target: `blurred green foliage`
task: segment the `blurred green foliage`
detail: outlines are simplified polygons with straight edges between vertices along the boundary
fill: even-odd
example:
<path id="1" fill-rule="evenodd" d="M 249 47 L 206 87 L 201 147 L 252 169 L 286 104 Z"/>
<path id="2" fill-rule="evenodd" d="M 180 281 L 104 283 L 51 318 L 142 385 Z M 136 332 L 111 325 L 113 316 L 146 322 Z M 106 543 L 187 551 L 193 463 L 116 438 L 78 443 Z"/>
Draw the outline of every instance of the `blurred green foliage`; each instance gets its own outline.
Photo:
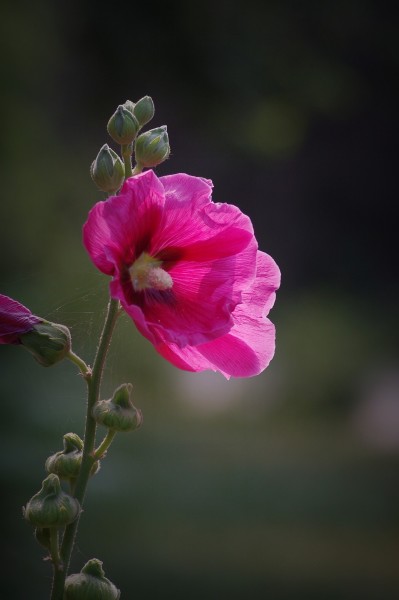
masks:
<path id="1" fill-rule="evenodd" d="M 273 255 L 282 269 L 283 284 L 270 318 L 277 324 L 277 353 L 269 369 L 257 379 L 228 382 L 216 374 L 183 374 L 161 359 L 125 316 L 118 325 L 103 385 L 103 397 L 109 397 L 120 382 L 133 382 L 135 404 L 144 411 L 144 425 L 136 434 L 118 436 L 99 473 L 90 484 L 74 560 L 76 571 L 94 555 L 103 561 L 107 576 L 122 590 L 122 597 L 217 599 L 393 600 L 399 593 L 398 551 L 399 381 L 397 362 L 397 290 L 395 247 L 397 212 L 394 155 L 399 130 L 393 77 L 398 65 L 396 22 L 384 3 L 354 0 L 322 3 L 269 1 L 177 3 L 112 7 L 103 2 L 5 3 L 0 20 L 2 97 L 0 240 L 1 292 L 18 299 L 44 318 L 70 326 L 76 351 L 91 362 L 107 299 L 108 279 L 94 270 L 81 244 L 81 227 L 92 204 L 103 197 L 92 185 L 88 167 L 107 138 L 105 124 L 119 103 L 149 94 L 155 99 L 155 125 L 168 124 L 173 156 L 156 171 L 161 174 L 184 171 L 214 179 L 216 200 L 235 203 L 252 218 L 261 248 Z M 50 570 L 20 513 L 22 505 L 40 488 L 47 456 L 60 449 L 64 432 L 83 433 L 86 389 L 70 363 L 43 370 L 19 347 L 0 347 L 3 547 L 2 597 L 23 599 L 48 597 Z"/>

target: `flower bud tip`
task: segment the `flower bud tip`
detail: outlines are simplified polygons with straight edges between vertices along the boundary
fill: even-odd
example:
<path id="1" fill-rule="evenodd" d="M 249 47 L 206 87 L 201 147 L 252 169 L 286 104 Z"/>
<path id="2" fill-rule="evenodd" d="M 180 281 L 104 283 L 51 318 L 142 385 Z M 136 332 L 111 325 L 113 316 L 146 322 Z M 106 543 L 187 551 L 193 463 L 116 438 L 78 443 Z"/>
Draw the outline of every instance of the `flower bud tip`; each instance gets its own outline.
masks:
<path id="1" fill-rule="evenodd" d="M 120 597 L 120 591 L 110 580 L 106 578 L 102 566 L 102 562 L 97 559 L 91 559 L 85 564 L 80 573 L 69 575 L 65 582 L 64 600 L 118 600 Z"/>
<path id="2" fill-rule="evenodd" d="M 123 182 L 125 174 L 124 164 L 118 155 L 106 143 L 100 150 L 96 158 L 91 165 L 90 172 L 92 178 L 97 187 L 102 191 L 109 193 L 115 193 L 121 186 Z"/>
<path id="3" fill-rule="evenodd" d="M 119 105 L 117 109 L 108 122 L 107 129 L 109 134 L 115 142 L 121 145 L 130 144 L 135 138 L 138 132 L 140 126 L 136 116 L 132 113 L 130 108 L 128 109 L 123 105 Z"/>
<path id="4" fill-rule="evenodd" d="M 133 111 L 136 118 L 139 123 L 140 127 L 142 127 L 148 123 L 154 116 L 155 112 L 154 104 L 152 98 L 148 96 L 145 96 L 139 100 L 135 105 Z"/>
<path id="5" fill-rule="evenodd" d="M 154 167 L 160 164 L 169 157 L 170 151 L 169 139 L 166 126 L 162 126 L 148 131 L 138 136 L 135 146 L 135 154 L 137 163 L 142 167 Z"/>

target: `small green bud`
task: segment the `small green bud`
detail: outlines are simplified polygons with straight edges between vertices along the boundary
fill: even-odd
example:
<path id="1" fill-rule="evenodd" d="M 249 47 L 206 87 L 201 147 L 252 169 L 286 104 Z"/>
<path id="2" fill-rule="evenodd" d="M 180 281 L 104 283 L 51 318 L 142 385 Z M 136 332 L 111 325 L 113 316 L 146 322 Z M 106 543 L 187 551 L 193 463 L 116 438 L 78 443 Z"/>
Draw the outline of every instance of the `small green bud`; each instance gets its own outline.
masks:
<path id="1" fill-rule="evenodd" d="M 102 424 L 112 430 L 126 432 L 136 429 L 142 424 L 143 417 L 141 411 L 134 407 L 130 399 L 132 388 L 132 384 L 123 384 L 116 389 L 111 399 L 98 401 L 94 406 L 92 414 L 97 423 Z"/>
<path id="2" fill-rule="evenodd" d="M 92 178 L 97 187 L 102 191 L 109 193 L 114 193 L 120 188 L 123 182 L 125 173 L 123 161 L 106 143 L 100 150 L 96 158 L 91 165 L 90 172 Z"/>
<path id="3" fill-rule="evenodd" d="M 154 167 L 158 165 L 168 158 L 170 153 L 170 146 L 166 126 L 162 126 L 148 131 L 142 134 L 137 138 L 135 148 L 135 154 L 137 163 L 142 167 Z"/>
<path id="4" fill-rule="evenodd" d="M 20 340 L 23 346 L 32 353 L 34 357 L 41 365 L 46 367 L 51 366 L 64 359 L 70 351 L 71 347 L 71 337 L 68 328 L 62 325 L 43 321 L 34 325 L 30 331 L 24 334 L 20 335 Z"/>
<path id="5" fill-rule="evenodd" d="M 68 480 L 76 478 L 79 472 L 82 460 L 82 456 L 83 442 L 77 434 L 71 433 L 63 435 L 63 450 L 55 453 L 46 460 L 45 467 L 48 473 L 55 473 L 59 478 Z M 93 475 L 99 470 L 100 466 L 99 461 L 96 461 L 93 466 L 90 474 Z"/>
<path id="6" fill-rule="evenodd" d="M 91 559 L 85 565 L 79 574 L 73 574 L 66 577 L 64 595 L 63 600 L 118 600 L 120 597 L 120 592 L 112 582 L 106 578 L 102 566 L 102 562 L 97 559 Z"/>
<path id="7" fill-rule="evenodd" d="M 108 122 L 107 129 L 109 134 L 115 142 L 121 145 L 130 144 L 135 138 L 139 129 L 139 124 L 134 114 L 122 105 L 119 105 L 117 109 Z"/>
<path id="8" fill-rule="evenodd" d="M 74 521 L 79 514 L 80 510 L 79 502 L 71 496 L 62 491 L 58 475 L 51 474 L 43 481 L 41 490 L 28 501 L 27 505 L 23 509 L 24 517 L 33 525 L 39 528 L 61 527 Z"/>
<path id="9" fill-rule="evenodd" d="M 155 112 L 154 104 L 152 98 L 148 96 L 145 96 L 136 103 L 134 107 L 133 112 L 140 126 L 140 128 L 147 124 L 154 116 Z"/>
<path id="10" fill-rule="evenodd" d="M 124 104 L 122 106 L 126 109 L 133 115 L 134 115 L 134 111 L 135 103 L 130 100 L 126 100 Z"/>

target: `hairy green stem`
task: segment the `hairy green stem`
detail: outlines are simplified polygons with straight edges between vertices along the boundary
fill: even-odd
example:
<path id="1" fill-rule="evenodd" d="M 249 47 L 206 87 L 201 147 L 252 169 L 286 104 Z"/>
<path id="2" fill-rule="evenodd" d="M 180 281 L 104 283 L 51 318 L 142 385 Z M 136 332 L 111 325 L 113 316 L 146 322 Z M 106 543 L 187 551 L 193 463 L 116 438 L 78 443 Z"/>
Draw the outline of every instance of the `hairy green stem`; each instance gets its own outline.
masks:
<path id="1" fill-rule="evenodd" d="M 143 168 L 139 163 L 137 163 L 134 168 L 132 172 L 132 175 L 134 175 L 138 174 L 142 172 Z"/>
<path id="2" fill-rule="evenodd" d="M 84 445 L 81 466 L 74 490 L 76 499 L 83 504 L 86 489 L 92 466 L 96 460 L 94 454 L 96 427 L 96 423 L 92 415 L 93 406 L 98 399 L 103 370 L 114 327 L 119 313 L 119 301 L 110 298 L 107 314 L 93 366 L 92 371 L 88 370 L 85 375 L 88 388 L 88 395 Z M 63 565 L 63 570 L 54 568 L 54 573 L 51 600 L 63 600 L 65 580 L 69 566 L 72 551 L 79 522 L 79 515 L 76 520 L 66 527 L 61 547 L 61 558 Z M 77 360 L 72 360 L 77 364 Z"/>
<path id="3" fill-rule="evenodd" d="M 132 176 L 132 163 L 131 159 L 133 150 L 133 145 L 131 144 L 126 144 L 121 146 L 121 152 L 125 167 L 125 179 L 126 179 Z"/>
<path id="4" fill-rule="evenodd" d="M 91 372 L 91 371 L 88 365 L 77 355 L 71 350 L 70 350 L 66 357 L 67 358 L 78 367 L 84 377 L 87 377 Z"/>
<path id="5" fill-rule="evenodd" d="M 54 527 L 50 527 L 50 553 L 53 564 L 55 570 L 62 568 L 61 564 L 61 560 L 59 552 L 59 533 L 58 528 Z"/>
<path id="6" fill-rule="evenodd" d="M 97 449 L 95 450 L 94 455 L 95 460 L 101 459 L 104 455 L 108 449 L 112 442 L 116 434 L 116 431 L 114 430 L 109 429 L 107 434 Z"/>

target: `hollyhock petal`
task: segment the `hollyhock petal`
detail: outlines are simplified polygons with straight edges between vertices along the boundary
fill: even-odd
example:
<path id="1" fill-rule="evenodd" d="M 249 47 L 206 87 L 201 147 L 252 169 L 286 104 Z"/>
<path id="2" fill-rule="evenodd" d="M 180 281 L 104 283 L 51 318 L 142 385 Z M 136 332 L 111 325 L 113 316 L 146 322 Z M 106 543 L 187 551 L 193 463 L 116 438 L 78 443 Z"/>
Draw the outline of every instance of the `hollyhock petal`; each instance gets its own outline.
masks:
<path id="1" fill-rule="evenodd" d="M 230 333 L 202 346 L 198 347 L 199 352 L 212 364 L 214 369 L 219 371 L 227 377 L 248 377 L 258 375 L 267 367 L 274 355 L 275 349 L 275 326 L 267 319 L 260 322 L 256 319 L 247 318 L 239 321 L 234 327 Z"/>
<path id="2" fill-rule="evenodd" d="M 179 250 L 178 258 L 204 260 L 204 256 L 209 252 L 210 245 L 212 253 L 215 245 L 213 241 L 216 237 L 221 242 L 219 252 L 224 248 L 226 255 L 233 254 L 241 249 L 231 245 L 232 241 L 241 243 L 243 248 L 254 233 L 250 219 L 245 215 L 234 205 L 215 203 L 210 200 L 211 188 L 209 183 L 202 179 L 182 174 L 160 178 L 165 187 L 165 203 L 162 222 L 152 241 L 150 252 L 159 255 L 166 249 L 173 254 L 173 250 Z M 223 237 L 229 233 L 231 241 Z"/>
<path id="3" fill-rule="evenodd" d="M 0 294 L 0 344 L 19 344 L 19 335 L 29 332 L 35 324 L 39 323 L 43 320 L 32 314 L 30 310 L 18 302 L 4 295 Z"/>
<path id="4" fill-rule="evenodd" d="M 164 188 L 166 197 L 168 202 L 174 203 L 178 204 L 182 202 L 191 204 L 192 209 L 197 210 L 202 206 L 211 202 L 211 196 L 213 185 L 212 181 L 207 179 L 188 175 L 184 173 L 179 173 L 161 177 L 159 180 Z"/>
<path id="5" fill-rule="evenodd" d="M 196 346 L 188 346 L 181 348 L 174 344 L 160 344 L 155 348 L 163 357 L 176 366 L 184 370 L 197 372 L 207 370 L 217 371 L 221 373 L 228 379 L 232 376 L 237 378 L 254 376 L 259 374 L 267 367 L 274 355 L 275 347 L 275 326 L 267 319 L 261 321 L 248 319 L 246 323 L 242 322 L 234 328 L 234 333 L 229 333 L 210 342 Z"/>
<path id="6" fill-rule="evenodd" d="M 247 310 L 247 307 L 250 307 L 251 314 L 255 316 L 266 316 L 274 304 L 276 295 L 276 290 L 280 287 L 281 274 L 279 268 L 273 259 L 267 254 L 258 250 L 256 260 L 256 278 L 251 286 L 243 292 L 242 303 L 242 307 L 238 307 L 236 317 L 240 310 Z"/>
<path id="7" fill-rule="evenodd" d="M 135 304 L 127 303 L 125 297 L 126 294 L 121 283 L 117 278 L 110 283 L 110 288 L 111 296 L 116 299 L 119 299 L 124 309 L 134 322 L 137 328 L 143 336 L 147 338 L 154 346 L 159 340 L 156 338 L 147 324 L 146 318 L 141 308 Z"/>
<path id="8" fill-rule="evenodd" d="M 242 293 L 242 304 L 237 305 L 232 315 L 234 324 L 229 332 L 208 343 L 181 348 L 174 344 L 168 344 L 164 342 L 156 347 L 157 351 L 174 365 L 186 370 L 197 371 L 210 370 L 219 371 L 227 377 L 247 377 L 257 375 L 267 367 L 274 354 L 275 348 L 275 327 L 266 317 L 275 299 L 275 291 L 280 285 L 280 272 L 273 258 L 258 250 L 256 263 L 257 267 L 256 278 L 251 286 Z"/>
<path id="9" fill-rule="evenodd" d="M 148 171 L 126 181 L 119 195 L 111 197 L 105 201 L 97 203 L 90 211 L 88 219 L 83 228 L 83 242 L 91 258 L 98 269 L 109 275 L 115 274 L 116 265 L 131 265 L 136 256 L 146 248 L 154 232 L 157 228 L 161 220 L 164 203 L 164 195 L 163 188 L 153 171 Z"/>

